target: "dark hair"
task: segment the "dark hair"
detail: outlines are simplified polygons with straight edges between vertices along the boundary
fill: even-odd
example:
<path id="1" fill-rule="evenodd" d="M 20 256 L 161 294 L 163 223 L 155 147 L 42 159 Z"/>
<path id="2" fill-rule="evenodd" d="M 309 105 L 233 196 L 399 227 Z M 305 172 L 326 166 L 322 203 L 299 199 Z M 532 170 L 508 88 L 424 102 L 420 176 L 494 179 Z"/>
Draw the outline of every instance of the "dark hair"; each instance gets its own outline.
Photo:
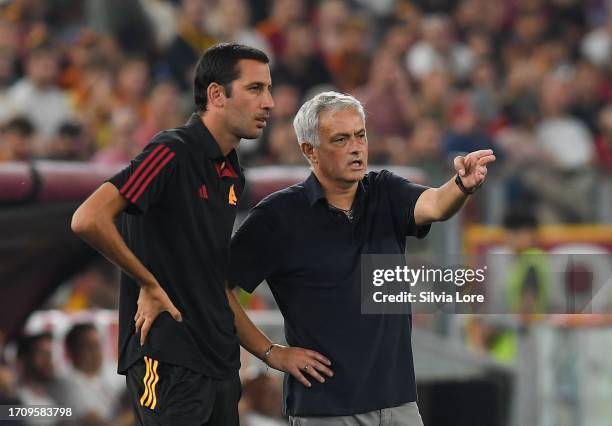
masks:
<path id="1" fill-rule="evenodd" d="M 80 323 L 75 325 L 70 329 L 65 338 L 65 344 L 69 354 L 73 355 L 77 353 L 83 337 L 88 332 L 97 330 L 94 324 L 90 322 Z"/>
<path id="2" fill-rule="evenodd" d="M 231 83 L 240 77 L 240 71 L 238 66 L 238 62 L 243 59 L 255 60 L 266 64 L 269 63 L 269 59 L 265 53 L 260 50 L 244 45 L 232 43 L 220 43 L 206 50 L 198 62 L 195 69 L 194 86 L 194 98 L 197 112 L 207 111 L 207 88 L 212 83 L 216 83 L 223 86 L 228 97 L 231 96 Z"/>
<path id="3" fill-rule="evenodd" d="M 18 340 L 17 347 L 17 359 L 23 360 L 30 357 L 34 352 L 37 344 L 41 341 L 47 339 L 52 339 L 52 332 L 42 332 L 40 333 L 23 336 Z"/>
<path id="4" fill-rule="evenodd" d="M 34 125 L 32 123 L 30 119 L 24 116 L 16 116 L 5 123 L 2 127 L 2 131 L 7 132 L 15 132 L 24 137 L 29 137 L 33 135 L 35 131 Z"/>
<path id="5" fill-rule="evenodd" d="M 79 138 L 82 134 L 82 126 L 78 122 L 70 121 L 65 121 L 58 127 L 57 134 L 60 136 L 70 138 Z"/>

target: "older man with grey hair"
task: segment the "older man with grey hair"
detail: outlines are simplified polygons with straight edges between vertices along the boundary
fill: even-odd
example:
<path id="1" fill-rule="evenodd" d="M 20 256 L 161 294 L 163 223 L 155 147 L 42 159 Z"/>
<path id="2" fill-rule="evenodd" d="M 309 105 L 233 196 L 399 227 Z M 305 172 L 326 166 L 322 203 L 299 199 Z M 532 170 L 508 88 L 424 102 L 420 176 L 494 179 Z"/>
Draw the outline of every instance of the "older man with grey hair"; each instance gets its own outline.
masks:
<path id="1" fill-rule="evenodd" d="M 354 97 L 334 92 L 325 92 L 317 95 L 302 106 L 293 122 L 301 151 L 311 165 L 312 172 L 306 181 L 270 195 L 253 209 L 232 240 L 229 283 L 251 292 L 266 279 L 284 317 L 286 338 L 289 345 L 313 349 L 329 358 L 326 362 L 305 358 L 284 377 L 284 410 L 293 425 L 368 425 L 421 426 L 422 422 L 416 402 L 416 385 L 412 356 L 410 319 L 401 315 L 362 315 L 361 308 L 360 266 L 361 255 L 367 253 L 404 255 L 406 236 L 425 237 L 432 222 L 450 218 L 485 180 L 487 164 L 495 160 L 492 150 L 477 151 L 454 160 L 457 175 L 439 188 L 430 188 L 415 184 L 386 170 L 367 172 L 368 147 L 363 106 Z M 240 323 L 237 330 L 244 346 L 258 347 L 266 338 L 256 332 L 242 333 Z M 271 344 L 265 352 L 265 359 L 281 356 L 288 348 Z"/>

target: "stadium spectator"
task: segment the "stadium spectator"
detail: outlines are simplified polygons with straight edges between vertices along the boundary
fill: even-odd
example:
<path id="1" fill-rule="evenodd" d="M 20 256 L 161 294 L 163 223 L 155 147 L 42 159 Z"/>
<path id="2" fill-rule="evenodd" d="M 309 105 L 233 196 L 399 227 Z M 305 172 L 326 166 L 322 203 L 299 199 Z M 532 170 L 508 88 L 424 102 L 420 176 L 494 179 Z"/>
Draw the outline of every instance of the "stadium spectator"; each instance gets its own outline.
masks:
<path id="1" fill-rule="evenodd" d="M 119 70 L 116 85 L 113 96 L 113 109 L 122 108 L 129 108 L 133 110 L 138 117 L 144 117 L 146 110 L 146 99 L 149 82 L 149 66 L 145 59 L 135 57 L 127 60 L 122 64 Z"/>
<path id="2" fill-rule="evenodd" d="M 589 202 L 591 195 L 589 188 L 593 188 L 594 178 L 591 168 L 594 152 L 594 145 L 590 131 L 584 123 L 568 114 L 572 99 L 574 86 L 570 77 L 562 74 L 549 74 L 542 83 L 541 96 L 542 119 L 536 128 L 536 141 L 553 160 L 553 166 L 545 169 L 535 169 L 525 176 L 525 181 L 533 191 L 537 193 L 540 200 L 540 213 L 548 222 L 576 222 L 588 220 L 592 214 L 592 208 Z M 557 184 L 561 181 L 565 182 L 561 187 Z"/>
<path id="3" fill-rule="evenodd" d="M 454 38 L 452 21 L 446 15 L 431 15 L 423 18 L 422 29 L 423 39 L 415 44 L 409 51 L 406 57 L 406 65 L 412 76 L 420 79 L 432 71 L 441 69 L 448 70 L 458 79 L 466 78 L 473 67 L 473 54 L 468 47 L 458 41 Z"/>
<path id="4" fill-rule="evenodd" d="M 509 313 L 519 313 L 525 316 L 546 313 L 550 307 L 550 267 L 548 257 L 540 247 L 538 235 L 538 221 L 534 211 L 523 204 L 512 208 L 506 213 L 503 223 L 505 230 L 505 240 L 509 246 L 515 258 L 507 275 L 506 300 Z"/>
<path id="5" fill-rule="evenodd" d="M 8 108 L 18 114 L 26 114 L 32 121 L 36 130 L 41 136 L 39 146 L 35 147 L 36 154 L 47 155 L 47 143 L 62 123 L 70 119 L 74 115 L 68 100 L 67 93 L 56 84 L 59 68 L 59 55 L 54 47 L 47 45 L 41 45 L 29 53 L 26 63 L 26 76 L 11 87 L 8 93 L 8 103 L 1 107 Z"/>
<path id="6" fill-rule="evenodd" d="M 127 56 L 141 55 L 151 60 L 156 56 L 155 36 L 148 17 L 143 8 L 143 3 L 139 1 L 107 0 L 103 1 L 90 1 L 87 6 L 88 12 L 87 18 L 91 21 L 92 26 L 98 33 L 111 35 Z"/>
<path id="7" fill-rule="evenodd" d="M 268 140 L 269 160 L 269 164 L 300 165 L 304 165 L 304 159 L 300 152 L 295 149 L 295 136 L 294 134 L 292 120 L 287 119 L 283 121 L 276 121 L 270 130 Z"/>
<path id="8" fill-rule="evenodd" d="M 19 375 L 17 393 L 18 397 L 23 405 L 47 405 L 58 406 L 58 400 L 56 395 L 62 395 L 66 390 L 66 384 L 60 379 L 56 377 L 55 364 L 53 359 L 52 346 L 52 334 L 47 332 L 30 335 L 21 338 L 18 343 L 17 354 L 17 360 Z"/>
<path id="9" fill-rule="evenodd" d="M 588 128 L 591 133 L 595 133 L 597 129 L 598 112 L 602 109 L 605 104 L 606 99 L 605 88 L 603 84 L 603 77 L 602 72 L 593 65 L 586 61 L 581 61 L 576 65 L 575 72 L 573 79 L 574 90 L 572 102 L 570 108 L 571 115 L 583 122 Z"/>
<path id="10" fill-rule="evenodd" d="M 318 85 L 332 84 L 332 78 L 325 64 L 318 56 L 316 52 L 316 47 L 311 36 L 313 29 L 307 22 L 300 21 L 289 24 L 286 29 L 286 48 L 284 54 L 279 57 L 272 70 L 272 77 L 275 82 L 279 82 L 288 83 L 298 88 L 300 96 L 304 96 L 308 90 Z"/>
<path id="11" fill-rule="evenodd" d="M 27 161 L 32 158 L 33 142 L 35 134 L 34 126 L 28 118 L 23 116 L 17 116 L 9 121 L 0 128 L 0 162 L 7 161 Z"/>
<path id="12" fill-rule="evenodd" d="M 133 136 L 135 144 L 138 150 L 142 150 L 155 134 L 165 129 L 175 127 L 184 121 L 186 117 L 182 110 L 179 88 L 173 83 L 168 81 L 159 83 L 153 87 L 146 103 L 144 114 L 140 116 L 141 120 L 137 125 Z"/>
<path id="13" fill-rule="evenodd" d="M 256 30 L 261 33 L 271 47 L 275 60 L 279 60 L 285 53 L 289 49 L 286 45 L 286 32 L 292 23 L 305 19 L 306 15 L 306 8 L 304 0 L 272 0 L 271 3 L 269 16 L 257 25 Z"/>
<path id="14" fill-rule="evenodd" d="M 142 150 L 142 146 L 139 147 L 135 140 L 135 134 L 137 122 L 137 116 L 134 111 L 128 108 L 121 108 L 113 111 L 111 117 L 110 136 L 108 145 L 96 152 L 93 158 L 94 162 L 102 164 L 125 164 L 137 153 Z"/>
<path id="15" fill-rule="evenodd" d="M 215 16 L 216 19 L 212 23 L 216 23 L 215 33 L 217 34 L 217 38 L 224 41 L 247 45 L 264 51 L 270 59 L 270 63 L 274 64 L 274 57 L 272 49 L 267 39 L 259 32 L 249 26 L 251 6 L 247 0 L 225 0 L 218 4 Z"/>
<path id="16" fill-rule="evenodd" d="M 204 18 L 206 10 L 206 4 L 204 0 L 181 0 L 180 16 L 178 18 L 178 27 L 176 36 L 170 45 L 165 55 L 165 61 L 172 76 L 182 90 L 187 90 L 191 87 L 192 73 L 196 62 L 201 53 L 217 42 L 205 26 Z"/>
<path id="17" fill-rule="evenodd" d="M 273 164 L 285 164 L 282 159 L 286 159 L 289 164 L 303 164 L 291 151 L 289 147 L 294 147 L 292 144 L 293 134 L 289 135 L 289 139 L 283 141 L 278 138 L 287 137 L 286 126 L 286 122 L 291 122 L 299 106 L 300 94 L 296 87 L 288 83 L 280 83 L 273 86 L 273 98 L 275 101 L 275 107 L 271 112 L 270 124 L 264 131 L 261 138 L 253 143 L 253 146 L 249 145 L 244 147 L 241 152 L 246 164 L 252 165 Z M 281 127 L 280 131 L 276 127 Z"/>
<path id="18" fill-rule="evenodd" d="M 389 154 L 389 163 L 396 165 L 409 165 L 417 167 L 426 172 L 431 182 L 437 182 L 447 173 L 446 169 L 446 165 L 442 160 L 442 130 L 439 124 L 435 121 L 427 118 L 419 119 L 415 124 L 414 128 L 408 139 L 407 143 L 402 139 L 397 140 L 392 139 L 388 142 L 387 147 Z"/>
<path id="19" fill-rule="evenodd" d="M 496 70 L 492 62 L 485 59 L 477 64 L 471 76 L 472 89 L 471 93 L 474 111 L 484 126 L 487 127 L 499 117 L 500 111 L 500 97 L 497 91 L 497 82 L 498 78 Z"/>
<path id="20" fill-rule="evenodd" d="M 581 47 L 580 45 L 581 54 L 593 64 L 601 68 L 609 66 L 612 55 L 612 17 L 609 17 L 605 25 L 600 26 L 593 29 L 584 35 L 581 41 Z"/>
<path id="21" fill-rule="evenodd" d="M 369 79 L 366 86 L 355 91 L 356 96 L 363 104 L 368 113 L 368 128 L 375 136 L 374 140 L 381 138 L 383 145 L 387 138 L 406 138 L 412 127 L 418 111 L 413 98 L 413 91 L 410 79 L 402 64 L 402 59 L 411 44 L 411 36 L 405 21 L 391 21 L 387 25 L 380 44 L 369 71 Z M 370 153 L 376 157 L 376 147 L 370 146 Z"/>
<path id="22" fill-rule="evenodd" d="M 104 54 L 100 53 L 86 62 L 79 72 L 78 80 L 71 90 L 71 101 L 74 105 L 76 118 L 82 123 L 86 137 L 91 140 L 87 143 L 94 145 L 95 150 L 108 144 L 110 135 L 110 119 L 113 109 L 113 92 L 115 81 L 114 71 L 112 65 L 108 64 Z"/>
<path id="23" fill-rule="evenodd" d="M 77 122 L 66 122 L 61 124 L 56 134 L 49 143 L 47 158 L 56 160 L 71 161 L 87 161 L 91 159 L 92 149 L 85 136 L 81 125 Z"/>
<path id="24" fill-rule="evenodd" d="M 421 117 L 429 118 L 437 120 L 442 126 L 446 127 L 449 121 L 447 104 L 448 100 L 452 98 L 453 91 L 451 75 L 447 71 L 441 70 L 434 70 L 423 77 L 418 83 L 418 91 L 414 94 L 414 99 L 418 114 Z"/>
<path id="25" fill-rule="evenodd" d="M 339 24 L 338 33 L 334 42 L 335 46 L 330 46 L 331 42 L 327 40 L 320 40 L 328 45 L 323 47 L 322 51 L 329 69 L 336 85 L 340 90 L 350 92 L 368 82 L 368 76 L 371 60 L 368 48 L 369 35 L 368 28 L 368 21 L 361 16 L 351 16 Z M 328 9 L 321 9 L 324 11 Z"/>
<path id="26" fill-rule="evenodd" d="M 275 100 L 275 107 L 271 112 L 272 121 L 277 120 L 283 120 L 287 119 L 292 120 L 299 107 L 300 97 L 300 93 L 296 87 L 288 83 L 281 82 L 273 87 L 273 97 Z"/>
<path id="27" fill-rule="evenodd" d="M 93 323 L 78 323 L 69 330 L 65 338 L 65 345 L 72 367 L 71 372 L 65 376 L 68 387 L 68 391 L 65 397 L 65 404 L 73 408 L 75 419 L 91 422 L 95 420 L 108 422 L 114 418 L 119 406 L 119 398 L 126 388 L 124 378 L 117 374 L 114 368 L 104 363 L 101 336 Z"/>
<path id="28" fill-rule="evenodd" d="M 451 156 L 457 153 L 470 152 L 475 150 L 490 149 L 494 146 L 493 140 L 484 131 L 474 108 L 472 96 L 466 94 L 457 97 L 453 102 L 451 109 L 451 129 L 444 137 L 443 145 L 445 155 Z"/>
<path id="29" fill-rule="evenodd" d="M 373 163 L 384 163 L 389 161 L 386 145 L 388 138 L 407 138 L 416 115 L 416 107 L 411 97 L 412 91 L 408 76 L 397 59 L 386 51 L 381 51 L 373 61 L 370 71 L 370 77 L 367 86 L 355 91 L 355 95 L 363 104 L 368 114 L 368 129 L 374 136 L 369 148 Z"/>
<path id="30" fill-rule="evenodd" d="M 346 0 L 331 0 L 318 3 L 315 13 L 315 21 L 317 29 L 317 42 L 321 49 L 325 57 L 336 55 L 342 46 L 341 35 L 343 26 L 350 18 L 352 13 L 351 8 Z M 367 52 L 367 46 L 360 47 Z"/>

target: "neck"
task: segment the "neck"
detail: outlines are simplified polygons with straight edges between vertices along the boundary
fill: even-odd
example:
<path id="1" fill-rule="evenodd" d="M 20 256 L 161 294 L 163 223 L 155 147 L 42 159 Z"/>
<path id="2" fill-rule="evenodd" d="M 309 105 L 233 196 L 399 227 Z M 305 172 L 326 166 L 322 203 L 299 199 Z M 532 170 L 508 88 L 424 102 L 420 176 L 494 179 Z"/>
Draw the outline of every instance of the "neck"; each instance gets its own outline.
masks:
<path id="1" fill-rule="evenodd" d="M 334 181 L 325 177 L 315 169 L 314 173 L 321 185 L 328 203 L 340 209 L 347 210 L 351 209 L 358 187 L 358 182 L 342 182 Z"/>
<path id="2" fill-rule="evenodd" d="M 225 128 L 221 120 L 215 119 L 213 115 L 209 112 L 202 115 L 201 116 L 202 121 L 214 138 L 224 156 L 227 156 L 231 150 L 237 148 L 241 139 L 234 135 Z"/>

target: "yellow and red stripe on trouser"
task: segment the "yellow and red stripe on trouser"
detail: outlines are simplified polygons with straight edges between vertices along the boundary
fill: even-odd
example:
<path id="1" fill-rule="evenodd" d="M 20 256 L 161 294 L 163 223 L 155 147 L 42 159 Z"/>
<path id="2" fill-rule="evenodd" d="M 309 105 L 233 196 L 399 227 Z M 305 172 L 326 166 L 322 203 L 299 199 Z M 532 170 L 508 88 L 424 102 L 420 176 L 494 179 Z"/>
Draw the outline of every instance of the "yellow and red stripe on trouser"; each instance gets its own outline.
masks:
<path id="1" fill-rule="evenodd" d="M 156 408 L 157 402 L 156 388 L 159 378 L 157 371 L 158 364 L 158 360 L 154 360 L 150 358 L 145 356 L 144 359 L 146 366 L 146 373 L 143 380 L 144 386 L 144 392 L 140 400 L 140 405 L 152 409 Z"/>

